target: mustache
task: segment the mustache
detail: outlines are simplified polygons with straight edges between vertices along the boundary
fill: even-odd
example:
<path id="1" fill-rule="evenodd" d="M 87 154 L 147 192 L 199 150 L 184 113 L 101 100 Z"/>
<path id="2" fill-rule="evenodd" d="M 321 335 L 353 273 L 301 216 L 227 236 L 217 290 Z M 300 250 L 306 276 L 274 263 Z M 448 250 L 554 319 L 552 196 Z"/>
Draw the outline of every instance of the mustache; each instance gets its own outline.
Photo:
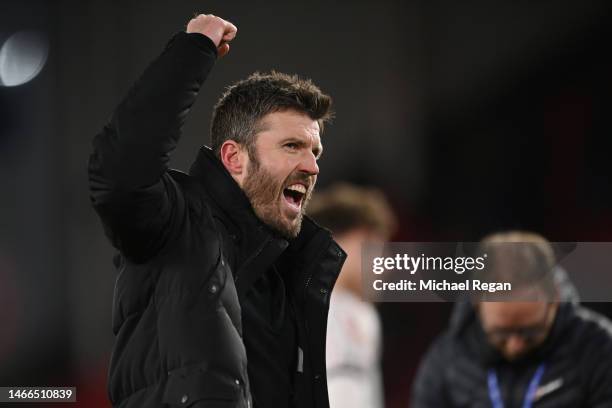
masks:
<path id="1" fill-rule="evenodd" d="M 307 191 L 313 190 L 314 186 L 314 178 L 313 176 L 301 173 L 294 173 L 289 176 L 284 184 L 284 188 L 297 183 L 306 185 Z"/>

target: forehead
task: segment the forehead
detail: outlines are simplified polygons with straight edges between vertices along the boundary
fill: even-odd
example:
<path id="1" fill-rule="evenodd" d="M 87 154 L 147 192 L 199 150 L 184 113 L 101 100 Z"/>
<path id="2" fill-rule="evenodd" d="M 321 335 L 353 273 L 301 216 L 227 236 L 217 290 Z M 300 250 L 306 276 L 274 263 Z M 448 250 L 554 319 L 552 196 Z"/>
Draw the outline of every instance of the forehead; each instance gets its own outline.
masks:
<path id="1" fill-rule="evenodd" d="M 320 146 L 321 144 L 319 123 L 315 120 L 311 119 L 308 115 L 292 110 L 285 110 L 266 114 L 259 122 L 258 127 L 258 141 L 267 142 L 276 142 L 286 138 L 293 137 L 298 138 L 305 142 L 314 144 L 312 146 Z"/>
<path id="2" fill-rule="evenodd" d="M 493 326 L 500 327 L 525 326 L 541 322 L 544 313 L 547 307 L 547 302 L 482 302 L 479 305 L 481 319 L 484 326 L 489 327 Z"/>

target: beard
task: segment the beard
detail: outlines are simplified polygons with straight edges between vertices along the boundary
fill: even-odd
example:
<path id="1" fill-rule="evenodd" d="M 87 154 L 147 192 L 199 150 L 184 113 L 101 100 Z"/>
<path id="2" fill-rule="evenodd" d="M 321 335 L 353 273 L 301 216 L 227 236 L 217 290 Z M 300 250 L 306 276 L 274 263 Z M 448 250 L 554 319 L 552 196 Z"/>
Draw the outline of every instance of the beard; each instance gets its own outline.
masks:
<path id="1" fill-rule="evenodd" d="M 304 213 L 313 191 L 314 183 L 311 176 L 297 172 L 293 172 L 284 180 L 273 175 L 262 165 L 254 154 L 250 159 L 245 179 L 242 188 L 249 200 L 258 218 L 282 236 L 286 238 L 295 238 L 300 232 Z M 290 218 L 285 215 L 283 209 L 283 192 L 285 188 L 298 182 L 305 183 L 309 186 L 301 202 L 300 211 L 296 217 Z"/>

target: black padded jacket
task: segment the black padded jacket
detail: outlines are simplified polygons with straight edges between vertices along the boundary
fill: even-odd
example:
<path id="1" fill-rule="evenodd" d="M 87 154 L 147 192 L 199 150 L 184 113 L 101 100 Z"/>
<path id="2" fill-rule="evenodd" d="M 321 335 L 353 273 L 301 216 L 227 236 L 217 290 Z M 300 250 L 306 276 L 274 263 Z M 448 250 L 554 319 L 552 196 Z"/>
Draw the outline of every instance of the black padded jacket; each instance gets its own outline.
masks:
<path id="1" fill-rule="evenodd" d="M 469 303 L 457 303 L 448 330 L 435 341 L 422 362 L 413 386 L 411 408 L 488 408 L 492 406 L 487 377 L 490 369 L 496 370 L 504 408 L 521 407 L 530 382 L 540 364 L 545 363 L 545 370 L 536 392 L 533 408 L 612 408 L 612 325 L 609 320 L 583 307 L 570 303 L 561 303 L 549 336 L 543 345 L 535 352 L 512 364 L 504 362 L 500 355 L 488 345 L 473 308 Z"/>
<path id="2" fill-rule="evenodd" d="M 108 387 L 110 402 L 116 407 L 225 407 L 246 408 L 252 405 L 245 348 L 242 338 L 240 302 L 260 275 L 277 262 L 291 269 L 291 285 L 296 301 L 298 339 L 303 355 L 299 374 L 306 385 L 296 397 L 296 407 L 328 408 L 325 366 L 325 337 L 330 293 L 346 255 L 332 239 L 328 231 L 306 218 L 299 236 L 290 242 L 275 235 L 255 215 L 247 198 L 209 148 L 203 147 L 188 174 L 168 169 L 169 154 L 177 145 L 184 120 L 216 58 L 216 49 L 211 40 L 200 34 L 178 33 L 168 44 L 164 51 L 148 68 L 116 109 L 110 121 L 95 138 L 89 164 L 90 195 L 94 207 L 112 244 L 120 251 L 115 261 L 119 271 L 115 286 L 112 327 L 116 338 L 111 359 Z"/>

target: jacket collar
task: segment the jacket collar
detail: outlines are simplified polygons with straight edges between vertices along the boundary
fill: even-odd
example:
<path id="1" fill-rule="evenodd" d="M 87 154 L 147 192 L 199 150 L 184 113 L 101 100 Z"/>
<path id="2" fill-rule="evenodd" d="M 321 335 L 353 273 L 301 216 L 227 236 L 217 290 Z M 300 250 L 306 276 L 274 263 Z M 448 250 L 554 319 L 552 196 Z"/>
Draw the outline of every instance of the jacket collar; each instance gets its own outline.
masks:
<path id="1" fill-rule="evenodd" d="M 234 228 L 241 230 L 251 230 L 266 229 L 268 234 L 273 234 L 257 217 L 246 195 L 213 152 L 208 146 L 203 146 L 200 150 L 197 157 L 190 170 L 190 175 L 199 180 L 204 186 L 211 199 L 216 203 L 218 208 L 222 210 L 224 216 L 232 222 Z"/>

